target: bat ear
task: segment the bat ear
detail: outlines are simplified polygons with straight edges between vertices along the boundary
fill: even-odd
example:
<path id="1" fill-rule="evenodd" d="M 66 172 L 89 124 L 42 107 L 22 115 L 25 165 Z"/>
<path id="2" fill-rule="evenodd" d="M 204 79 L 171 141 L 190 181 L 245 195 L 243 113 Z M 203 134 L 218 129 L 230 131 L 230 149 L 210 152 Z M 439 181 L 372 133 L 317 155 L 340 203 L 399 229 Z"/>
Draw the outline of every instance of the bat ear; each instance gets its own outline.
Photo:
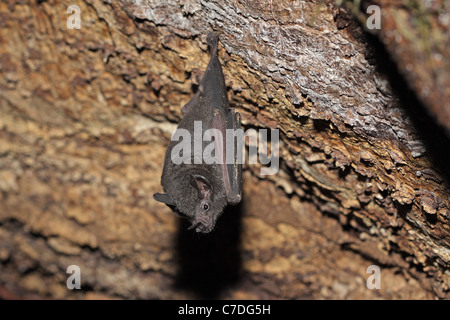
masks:
<path id="1" fill-rule="evenodd" d="M 197 183 L 197 181 L 194 176 L 195 175 L 189 174 L 189 181 L 192 187 L 193 187 L 198 191 L 199 191 L 199 187 Z"/>
<path id="2" fill-rule="evenodd" d="M 204 199 L 209 197 L 212 191 L 212 187 L 209 181 L 206 177 L 199 175 L 190 174 L 189 177 L 189 181 L 192 186 L 197 190 L 199 199 Z"/>
<path id="3" fill-rule="evenodd" d="M 159 202 L 165 203 L 167 205 L 172 206 L 176 206 L 175 202 L 172 199 L 168 194 L 160 193 L 155 193 L 153 196 L 154 200 L 158 201 Z"/>

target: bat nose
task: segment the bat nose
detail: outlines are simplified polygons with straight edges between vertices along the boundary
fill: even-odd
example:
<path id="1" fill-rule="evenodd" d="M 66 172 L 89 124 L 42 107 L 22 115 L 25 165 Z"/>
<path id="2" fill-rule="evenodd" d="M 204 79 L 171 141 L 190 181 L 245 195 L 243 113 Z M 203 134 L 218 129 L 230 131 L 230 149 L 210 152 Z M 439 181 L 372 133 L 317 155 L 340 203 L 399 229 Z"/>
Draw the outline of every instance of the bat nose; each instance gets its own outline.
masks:
<path id="1" fill-rule="evenodd" d="M 188 229 L 189 230 L 199 227 L 201 224 L 201 222 L 196 222 L 194 221 Z"/>
<path id="2" fill-rule="evenodd" d="M 195 232 L 209 233 L 212 229 L 212 222 L 211 218 L 207 216 L 202 216 L 204 217 L 196 217 L 189 228 L 188 227 L 189 230 L 194 229 L 197 231 Z"/>

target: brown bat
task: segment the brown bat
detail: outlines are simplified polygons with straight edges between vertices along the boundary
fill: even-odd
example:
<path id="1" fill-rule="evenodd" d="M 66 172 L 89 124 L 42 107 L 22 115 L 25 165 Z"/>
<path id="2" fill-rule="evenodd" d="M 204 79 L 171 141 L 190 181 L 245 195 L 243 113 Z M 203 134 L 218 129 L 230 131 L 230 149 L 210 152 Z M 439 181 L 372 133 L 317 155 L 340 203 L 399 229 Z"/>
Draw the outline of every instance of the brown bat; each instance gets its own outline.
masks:
<path id="1" fill-rule="evenodd" d="M 196 94 L 182 109 L 184 116 L 176 130 L 185 129 L 192 135 L 190 143 L 194 150 L 196 143 L 201 145 L 203 150 L 212 143 L 195 137 L 194 128 L 200 121 L 202 126 L 201 137 L 209 129 L 217 129 L 221 134 L 218 138 L 214 135 L 215 157 L 221 161 L 209 165 L 201 156 L 201 160 L 194 159 L 194 153 L 187 156 L 189 161 L 177 164 L 173 161 L 173 151 L 178 142 L 172 140 L 167 148 L 161 182 L 163 188 L 166 193 L 157 193 L 153 196 L 155 200 L 166 204 L 189 219 L 192 224 L 190 229 L 195 228 L 196 232 L 209 233 L 214 229 L 217 220 L 223 211 L 227 204 L 237 205 L 242 200 L 242 186 L 241 182 L 242 170 L 242 165 L 238 154 L 242 145 L 239 141 L 234 145 L 234 140 L 226 139 L 227 132 L 234 132 L 241 128 L 240 116 L 229 105 L 223 72 L 218 57 L 218 36 L 215 32 L 207 35 L 207 41 L 210 48 L 211 57 Z M 227 159 L 231 159 L 227 164 Z"/>

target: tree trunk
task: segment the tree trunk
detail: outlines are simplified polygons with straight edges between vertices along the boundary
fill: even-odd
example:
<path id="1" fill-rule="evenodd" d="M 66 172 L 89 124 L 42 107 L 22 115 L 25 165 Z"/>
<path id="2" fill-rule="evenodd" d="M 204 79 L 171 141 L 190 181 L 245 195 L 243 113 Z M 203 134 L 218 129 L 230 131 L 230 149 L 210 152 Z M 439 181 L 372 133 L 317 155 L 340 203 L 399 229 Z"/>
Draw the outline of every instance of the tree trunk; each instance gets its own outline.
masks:
<path id="1" fill-rule="evenodd" d="M 356 9 L 351 1 L 339 7 L 332 1 L 276 1 L 226 0 L 112 1 L 89 0 L 79 2 L 81 29 L 69 29 L 77 14 L 70 0 L 28 1 L 8 0 L 0 5 L 0 298 L 212 298 L 257 299 L 270 298 L 355 299 L 450 298 L 450 253 L 449 130 L 449 76 L 448 2 L 431 9 L 418 0 L 411 8 L 380 0 L 382 29 L 373 34 L 364 31 L 367 2 Z M 261 176 L 260 165 L 245 164 L 243 178 L 244 201 L 240 206 L 227 208 L 211 235 L 197 235 L 168 208 L 153 200 L 151 194 L 161 191 L 160 180 L 165 150 L 181 116 L 181 107 L 192 97 L 209 59 L 205 35 L 212 30 L 220 31 L 219 55 L 224 71 L 231 105 L 241 114 L 244 129 L 276 128 L 280 130 L 280 169 L 276 175 Z M 81 290 L 69 290 L 66 284 L 68 266 L 80 266 Z M 381 289 L 370 289 L 371 275 L 371 264 L 380 267 Z M 430 35 L 414 41 L 414 33 Z"/>

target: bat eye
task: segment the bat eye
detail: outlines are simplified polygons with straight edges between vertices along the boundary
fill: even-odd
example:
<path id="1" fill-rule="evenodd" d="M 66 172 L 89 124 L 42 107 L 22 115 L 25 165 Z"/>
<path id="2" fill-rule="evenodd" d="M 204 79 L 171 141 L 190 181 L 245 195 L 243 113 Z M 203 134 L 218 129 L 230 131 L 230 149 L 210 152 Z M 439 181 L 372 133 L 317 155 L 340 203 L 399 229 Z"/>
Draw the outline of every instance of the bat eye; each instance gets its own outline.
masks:
<path id="1" fill-rule="evenodd" d="M 202 205 L 202 208 L 205 212 L 209 210 L 209 205 L 205 203 L 205 204 Z"/>

